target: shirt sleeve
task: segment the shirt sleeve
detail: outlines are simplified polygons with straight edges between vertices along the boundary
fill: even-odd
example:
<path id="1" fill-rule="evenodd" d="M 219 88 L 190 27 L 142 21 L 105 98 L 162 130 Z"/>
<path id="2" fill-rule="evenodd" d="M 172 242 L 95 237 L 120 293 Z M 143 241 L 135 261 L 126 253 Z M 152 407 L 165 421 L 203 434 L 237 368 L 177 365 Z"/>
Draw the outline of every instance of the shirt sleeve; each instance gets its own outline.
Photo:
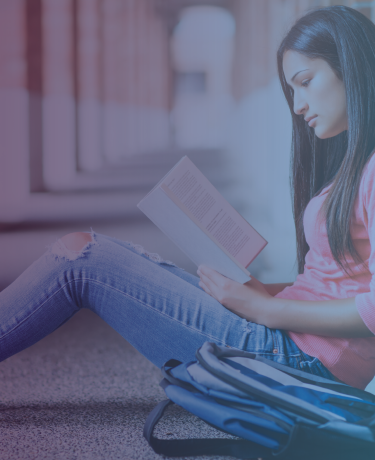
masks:
<path id="1" fill-rule="evenodd" d="M 355 298 L 356 307 L 358 312 L 368 329 L 375 335 L 375 155 L 373 155 L 365 169 L 359 190 L 359 197 L 361 197 L 358 202 L 359 209 L 357 210 L 362 214 L 365 227 L 366 227 L 371 248 L 368 265 L 371 275 L 370 287 L 370 292 L 358 294 Z"/>

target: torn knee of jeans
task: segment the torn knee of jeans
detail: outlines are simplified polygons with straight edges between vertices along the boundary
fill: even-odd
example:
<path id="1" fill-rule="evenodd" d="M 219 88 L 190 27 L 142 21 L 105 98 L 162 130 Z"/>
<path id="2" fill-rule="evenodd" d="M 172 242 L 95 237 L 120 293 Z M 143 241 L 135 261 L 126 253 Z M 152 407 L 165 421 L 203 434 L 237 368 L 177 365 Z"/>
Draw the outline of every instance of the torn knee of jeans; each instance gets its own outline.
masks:
<path id="1" fill-rule="evenodd" d="M 91 235 L 91 240 L 86 243 L 80 250 L 75 250 L 68 248 L 62 240 L 63 239 L 59 239 L 53 244 L 48 246 L 49 252 L 57 259 L 72 261 L 76 260 L 76 259 L 84 257 L 91 247 L 98 244 L 95 232 L 91 229 L 90 237 Z"/>
<path id="2" fill-rule="evenodd" d="M 128 242 L 129 245 L 139 254 L 144 255 L 154 262 L 161 264 L 165 264 L 176 267 L 178 266 L 171 261 L 169 260 L 164 260 L 159 254 L 155 253 L 151 253 L 145 250 L 142 245 L 133 243 L 132 242 Z"/>

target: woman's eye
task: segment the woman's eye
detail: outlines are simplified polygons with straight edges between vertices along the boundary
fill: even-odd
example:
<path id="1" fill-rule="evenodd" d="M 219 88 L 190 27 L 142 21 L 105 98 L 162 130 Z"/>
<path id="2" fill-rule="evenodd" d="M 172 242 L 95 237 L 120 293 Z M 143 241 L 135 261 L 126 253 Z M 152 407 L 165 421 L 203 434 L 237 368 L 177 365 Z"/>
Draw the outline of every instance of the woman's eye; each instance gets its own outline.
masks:
<path id="1" fill-rule="evenodd" d="M 311 80 L 307 80 L 303 82 L 302 82 L 301 86 L 307 87 L 310 81 Z"/>

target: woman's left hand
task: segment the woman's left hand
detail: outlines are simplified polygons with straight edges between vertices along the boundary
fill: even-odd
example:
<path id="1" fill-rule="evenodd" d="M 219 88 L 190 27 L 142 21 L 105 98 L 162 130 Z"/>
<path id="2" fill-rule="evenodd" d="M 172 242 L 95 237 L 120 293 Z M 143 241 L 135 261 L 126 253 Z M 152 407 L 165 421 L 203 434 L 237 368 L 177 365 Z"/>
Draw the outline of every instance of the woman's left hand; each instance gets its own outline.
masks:
<path id="1" fill-rule="evenodd" d="M 200 277 L 199 285 L 203 290 L 214 298 L 227 308 L 239 316 L 256 323 L 261 324 L 265 324 L 267 316 L 270 314 L 270 308 L 274 298 L 269 294 L 263 284 L 252 276 L 252 279 L 244 284 L 239 283 L 228 278 L 222 275 L 216 271 L 204 265 L 200 265 L 197 272 Z"/>

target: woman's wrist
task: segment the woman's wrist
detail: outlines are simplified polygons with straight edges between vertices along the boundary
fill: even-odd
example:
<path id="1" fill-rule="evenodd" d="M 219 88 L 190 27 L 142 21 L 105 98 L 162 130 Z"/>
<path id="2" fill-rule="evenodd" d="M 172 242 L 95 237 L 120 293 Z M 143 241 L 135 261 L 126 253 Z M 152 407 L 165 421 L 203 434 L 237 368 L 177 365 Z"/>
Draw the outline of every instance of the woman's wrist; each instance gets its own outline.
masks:
<path id="1" fill-rule="evenodd" d="M 281 324 L 284 322 L 286 313 L 286 304 L 285 299 L 270 297 L 266 302 L 260 313 L 261 318 L 259 323 L 264 325 L 271 329 L 286 329 L 285 324 Z"/>
<path id="2" fill-rule="evenodd" d="M 264 286 L 267 291 L 271 296 L 275 296 L 276 295 L 282 291 L 287 287 L 291 286 L 294 284 L 291 282 L 289 283 L 276 283 L 264 284 Z"/>

